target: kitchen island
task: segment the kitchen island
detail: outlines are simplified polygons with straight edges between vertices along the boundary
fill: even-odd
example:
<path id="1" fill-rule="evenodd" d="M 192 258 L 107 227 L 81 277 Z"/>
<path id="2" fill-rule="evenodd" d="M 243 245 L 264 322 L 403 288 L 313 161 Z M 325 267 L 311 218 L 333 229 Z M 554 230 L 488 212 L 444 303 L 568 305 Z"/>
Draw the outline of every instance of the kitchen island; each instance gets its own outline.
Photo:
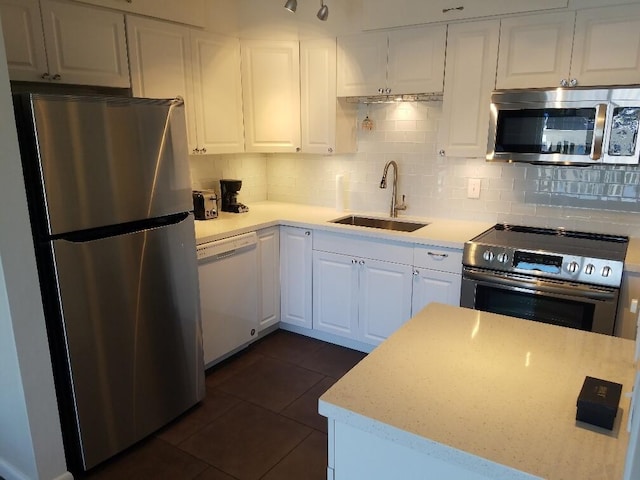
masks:
<path id="1" fill-rule="evenodd" d="M 635 372 L 633 361 L 634 341 L 461 308 L 432 303 L 416 315 L 325 393 L 319 400 L 319 412 L 329 418 L 329 457 L 328 478 L 337 480 L 416 479 L 441 478 L 470 479 L 622 479 L 629 436 L 626 429 L 631 401 L 623 395 L 631 391 Z M 623 384 L 623 394 L 613 430 L 607 430 L 575 421 L 576 401 L 586 375 Z"/>

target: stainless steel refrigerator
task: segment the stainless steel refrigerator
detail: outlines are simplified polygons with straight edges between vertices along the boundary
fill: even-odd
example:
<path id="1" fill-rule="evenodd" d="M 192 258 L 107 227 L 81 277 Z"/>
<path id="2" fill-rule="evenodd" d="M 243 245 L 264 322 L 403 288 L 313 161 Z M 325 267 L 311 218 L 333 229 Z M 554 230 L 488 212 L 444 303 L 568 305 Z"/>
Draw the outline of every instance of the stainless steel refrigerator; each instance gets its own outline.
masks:
<path id="1" fill-rule="evenodd" d="M 92 97 L 36 94 L 15 94 L 14 103 L 34 241 L 66 454 L 71 472 L 87 470 L 143 438 L 199 402 L 205 394 L 191 185 L 187 152 L 184 107 L 181 101 L 96 96 Z"/>

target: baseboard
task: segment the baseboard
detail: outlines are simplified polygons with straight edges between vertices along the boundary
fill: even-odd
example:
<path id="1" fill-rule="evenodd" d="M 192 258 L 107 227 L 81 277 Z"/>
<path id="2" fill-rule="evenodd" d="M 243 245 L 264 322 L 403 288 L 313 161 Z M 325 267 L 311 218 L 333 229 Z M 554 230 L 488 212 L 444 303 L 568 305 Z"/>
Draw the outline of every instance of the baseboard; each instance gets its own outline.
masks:
<path id="1" fill-rule="evenodd" d="M 280 329 L 296 333 L 323 341 L 366 353 L 369 353 L 374 350 L 376 346 L 357 341 L 336 335 L 316 330 L 304 328 L 298 326 L 280 322 L 279 327 Z"/>
<path id="2" fill-rule="evenodd" d="M 14 466 L 8 463 L 4 459 L 0 459 L 0 480 L 35 480 L 21 471 L 17 470 Z M 60 475 L 52 479 L 40 479 L 43 480 L 74 480 L 73 475 L 69 472 L 65 472 Z"/>

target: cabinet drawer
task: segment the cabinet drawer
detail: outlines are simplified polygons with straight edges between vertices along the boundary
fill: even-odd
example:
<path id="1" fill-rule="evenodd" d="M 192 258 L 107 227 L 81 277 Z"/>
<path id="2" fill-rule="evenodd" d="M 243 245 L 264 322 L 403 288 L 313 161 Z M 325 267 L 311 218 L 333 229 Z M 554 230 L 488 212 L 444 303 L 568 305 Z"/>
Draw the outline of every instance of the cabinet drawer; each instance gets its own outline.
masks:
<path id="1" fill-rule="evenodd" d="M 462 250 L 436 246 L 427 246 L 415 246 L 414 251 L 414 258 L 413 263 L 416 267 L 425 268 L 453 273 L 461 274 L 462 264 Z"/>
<path id="2" fill-rule="evenodd" d="M 321 231 L 315 231 L 313 238 L 313 249 L 316 250 L 336 253 L 353 256 L 403 264 L 412 265 L 413 261 L 413 245 L 405 243 L 373 238 L 367 238 L 354 235 L 348 235 L 338 234 Z"/>

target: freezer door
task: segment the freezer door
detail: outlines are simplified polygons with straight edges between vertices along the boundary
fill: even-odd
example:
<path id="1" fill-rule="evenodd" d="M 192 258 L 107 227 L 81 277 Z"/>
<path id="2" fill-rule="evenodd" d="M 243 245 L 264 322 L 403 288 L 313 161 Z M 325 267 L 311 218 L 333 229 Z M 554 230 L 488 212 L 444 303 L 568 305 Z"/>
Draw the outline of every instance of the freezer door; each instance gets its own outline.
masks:
<path id="1" fill-rule="evenodd" d="M 188 161 L 184 104 L 179 101 L 108 97 L 82 97 L 34 94 L 30 96 L 33 112 L 37 158 L 26 160 L 36 162 L 43 192 L 49 234 L 53 235 L 108 225 L 118 224 L 192 210 L 190 171 Z"/>
<path id="2" fill-rule="evenodd" d="M 81 243 L 58 240 L 53 241 L 55 267 L 57 271 L 64 333 L 66 338 L 75 414 L 85 469 L 93 466 L 127 447 L 162 426 L 204 398 L 204 374 L 193 218 L 189 216 L 183 221 L 171 226 Z"/>

